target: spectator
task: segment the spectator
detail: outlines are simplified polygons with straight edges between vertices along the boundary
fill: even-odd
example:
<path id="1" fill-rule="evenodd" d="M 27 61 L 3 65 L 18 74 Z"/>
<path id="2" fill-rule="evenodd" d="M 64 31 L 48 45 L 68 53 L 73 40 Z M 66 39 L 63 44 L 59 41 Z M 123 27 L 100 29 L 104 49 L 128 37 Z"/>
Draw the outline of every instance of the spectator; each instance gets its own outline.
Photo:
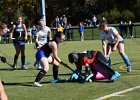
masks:
<path id="1" fill-rule="evenodd" d="M 93 25 L 95 28 L 96 26 L 97 19 L 95 15 L 94 15 L 92 19 Z"/>
<path id="2" fill-rule="evenodd" d="M 64 29 L 61 25 L 60 23 L 57 29 L 57 32 L 63 32 L 64 30 Z"/>
<path id="3" fill-rule="evenodd" d="M 121 37 L 123 38 L 123 36 L 124 24 L 122 20 L 119 24 L 119 28 Z"/>
<path id="4" fill-rule="evenodd" d="M 124 22 L 124 38 L 128 39 L 127 38 L 127 28 L 128 26 L 126 22 Z"/>
<path id="5" fill-rule="evenodd" d="M 129 33 L 131 37 L 132 39 L 133 37 L 133 27 L 134 25 L 130 20 L 128 24 L 129 29 Z"/>
<path id="6" fill-rule="evenodd" d="M 79 30 L 80 36 L 80 40 L 83 41 L 84 41 L 84 27 L 81 21 L 79 24 L 78 32 Z"/>
<path id="7" fill-rule="evenodd" d="M 60 25 L 63 26 L 64 24 L 63 23 L 63 19 L 61 15 L 60 20 Z"/>
<path id="8" fill-rule="evenodd" d="M 55 21 L 55 27 L 58 27 L 60 23 L 60 20 L 58 16 L 56 16 Z"/>
<path id="9" fill-rule="evenodd" d="M 30 42 L 32 45 L 32 29 L 29 27 L 28 26 L 27 33 L 27 41 L 28 45 Z"/>
<path id="10" fill-rule="evenodd" d="M 64 14 L 63 16 L 63 25 L 64 27 L 67 26 L 67 18 Z"/>
<path id="11" fill-rule="evenodd" d="M 73 36 L 73 32 L 72 25 L 69 23 L 67 27 L 67 40 L 73 41 L 72 40 Z"/>
<path id="12" fill-rule="evenodd" d="M 36 26 L 34 24 L 32 27 L 32 38 L 34 39 L 35 38 L 35 34 L 37 30 Z"/>

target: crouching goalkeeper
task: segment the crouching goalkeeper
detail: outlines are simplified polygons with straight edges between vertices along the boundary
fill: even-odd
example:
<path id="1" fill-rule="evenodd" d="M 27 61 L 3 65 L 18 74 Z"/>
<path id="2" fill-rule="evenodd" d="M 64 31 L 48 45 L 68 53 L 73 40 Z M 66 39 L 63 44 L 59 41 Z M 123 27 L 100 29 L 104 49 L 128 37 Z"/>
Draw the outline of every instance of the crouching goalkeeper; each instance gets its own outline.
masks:
<path id="1" fill-rule="evenodd" d="M 76 70 L 77 73 L 81 73 L 82 67 L 84 65 L 86 70 L 85 71 L 85 76 L 86 76 L 85 80 L 88 81 L 89 81 L 89 78 L 91 82 L 92 81 L 106 79 L 107 79 L 112 82 L 116 81 L 120 76 L 122 74 L 120 74 L 116 71 L 115 71 L 110 67 L 108 66 L 107 61 L 103 54 L 99 51 L 94 51 L 92 50 L 90 51 L 86 50 L 88 51 L 84 51 L 80 53 L 70 53 L 68 56 L 69 62 L 71 63 L 75 63 L 77 69 Z M 77 77 L 75 73 L 71 76 L 71 80 L 75 79 L 74 80 L 76 79 L 74 78 L 79 79 L 78 74 Z"/>

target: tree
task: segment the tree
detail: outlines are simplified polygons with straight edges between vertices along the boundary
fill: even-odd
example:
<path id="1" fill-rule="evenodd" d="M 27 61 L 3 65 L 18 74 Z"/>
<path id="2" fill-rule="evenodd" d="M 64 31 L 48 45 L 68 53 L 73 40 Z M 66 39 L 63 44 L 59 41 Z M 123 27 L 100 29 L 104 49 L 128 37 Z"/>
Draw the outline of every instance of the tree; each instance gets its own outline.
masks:
<path id="1" fill-rule="evenodd" d="M 132 20 L 133 20 L 135 16 L 134 13 L 128 10 L 126 10 L 122 12 L 122 16 L 121 16 L 123 20 L 127 21 Z"/>

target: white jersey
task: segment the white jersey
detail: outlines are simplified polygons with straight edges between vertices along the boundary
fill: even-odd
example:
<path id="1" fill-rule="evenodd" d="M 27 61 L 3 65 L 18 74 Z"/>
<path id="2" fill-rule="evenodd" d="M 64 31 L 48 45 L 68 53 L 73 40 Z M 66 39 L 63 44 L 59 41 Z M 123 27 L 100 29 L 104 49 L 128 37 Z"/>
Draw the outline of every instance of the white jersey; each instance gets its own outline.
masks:
<path id="1" fill-rule="evenodd" d="M 100 39 L 103 40 L 107 40 L 109 42 L 107 43 L 114 44 L 115 44 L 117 40 L 117 34 L 119 34 L 117 30 L 113 27 L 108 27 L 109 29 L 108 33 L 105 33 L 103 30 L 100 34 Z M 124 40 L 123 39 L 120 35 L 120 41 Z"/>
<path id="2" fill-rule="evenodd" d="M 47 40 L 48 32 L 51 32 L 50 28 L 46 26 L 45 27 L 44 29 L 37 32 L 36 35 L 38 38 L 38 43 L 42 45 L 45 45 L 43 44 L 47 43 Z"/>
<path id="3" fill-rule="evenodd" d="M 32 35 L 32 30 L 33 29 L 29 28 L 27 30 L 27 35 Z"/>

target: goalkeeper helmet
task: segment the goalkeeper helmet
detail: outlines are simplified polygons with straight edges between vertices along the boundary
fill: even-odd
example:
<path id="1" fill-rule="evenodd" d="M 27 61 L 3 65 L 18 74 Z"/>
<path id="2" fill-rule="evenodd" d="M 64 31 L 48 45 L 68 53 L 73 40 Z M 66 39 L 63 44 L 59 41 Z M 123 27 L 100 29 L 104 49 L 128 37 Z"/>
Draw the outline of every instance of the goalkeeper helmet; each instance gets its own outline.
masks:
<path id="1" fill-rule="evenodd" d="M 76 63 L 78 60 L 78 55 L 75 53 L 70 53 L 69 55 L 68 53 L 68 58 L 70 63 Z"/>

